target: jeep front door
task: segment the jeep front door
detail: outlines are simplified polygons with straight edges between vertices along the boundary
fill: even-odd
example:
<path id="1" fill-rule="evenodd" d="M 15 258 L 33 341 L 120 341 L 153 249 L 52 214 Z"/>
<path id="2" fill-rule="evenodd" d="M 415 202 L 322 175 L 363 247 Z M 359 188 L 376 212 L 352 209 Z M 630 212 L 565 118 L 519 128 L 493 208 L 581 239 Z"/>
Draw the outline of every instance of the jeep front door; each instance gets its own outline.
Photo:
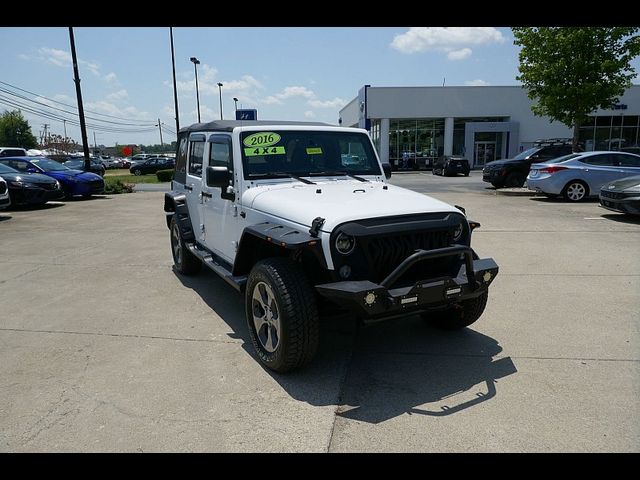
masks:
<path id="1" fill-rule="evenodd" d="M 229 135 L 219 134 L 210 136 L 208 140 L 209 148 L 204 150 L 207 154 L 205 160 L 206 166 L 227 168 L 230 178 L 229 184 L 223 187 L 211 187 L 207 184 L 205 175 L 202 187 L 202 221 L 204 225 L 204 243 L 206 247 L 230 263 L 234 261 L 238 237 L 238 210 L 236 201 L 235 184 L 231 138 Z"/>
<path id="2" fill-rule="evenodd" d="M 189 151 L 185 185 L 184 185 L 187 204 L 195 237 L 198 242 L 202 243 L 204 236 L 204 230 L 200 213 L 202 203 L 201 190 L 203 170 L 203 158 L 205 143 L 205 134 L 192 134 L 189 139 Z"/>

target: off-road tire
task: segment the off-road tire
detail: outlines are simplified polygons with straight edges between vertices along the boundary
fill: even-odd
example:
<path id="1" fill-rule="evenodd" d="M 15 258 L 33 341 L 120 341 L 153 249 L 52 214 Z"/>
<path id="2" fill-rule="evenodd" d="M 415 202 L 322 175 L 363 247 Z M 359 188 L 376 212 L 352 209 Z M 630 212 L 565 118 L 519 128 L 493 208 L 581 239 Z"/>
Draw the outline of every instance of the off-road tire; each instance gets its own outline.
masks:
<path id="1" fill-rule="evenodd" d="M 495 182 L 491 182 L 491 184 L 494 188 L 498 189 L 503 187 L 503 184 Z"/>
<path id="2" fill-rule="evenodd" d="M 174 215 L 171 220 L 170 225 L 170 231 L 171 249 L 175 270 L 184 275 L 192 275 L 200 271 L 202 264 L 200 260 L 188 250 L 182 237 L 179 226 Z"/>
<path id="3" fill-rule="evenodd" d="M 480 296 L 454 304 L 446 310 L 429 312 L 421 314 L 424 321 L 431 325 L 444 330 L 455 330 L 467 327 L 479 319 L 485 309 L 488 297 L 488 289 Z"/>
<path id="4" fill-rule="evenodd" d="M 302 270 L 292 261 L 286 258 L 270 258 L 259 261 L 250 272 L 246 286 L 245 296 L 246 320 L 253 346 L 261 363 L 271 370 L 282 373 L 299 368 L 311 361 L 317 352 L 319 340 L 319 319 L 314 292 Z M 256 330 L 254 318 L 254 290 L 264 283 L 270 288 L 275 300 L 279 325 L 278 342 L 274 351 L 270 352 L 263 346 Z M 259 314 L 261 307 L 257 305 Z"/>

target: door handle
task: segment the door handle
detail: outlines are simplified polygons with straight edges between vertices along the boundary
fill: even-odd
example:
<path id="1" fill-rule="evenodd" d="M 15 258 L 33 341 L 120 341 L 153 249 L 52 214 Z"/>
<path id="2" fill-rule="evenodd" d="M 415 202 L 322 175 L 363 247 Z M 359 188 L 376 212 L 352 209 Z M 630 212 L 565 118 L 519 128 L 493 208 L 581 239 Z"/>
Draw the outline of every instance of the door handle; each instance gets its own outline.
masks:
<path id="1" fill-rule="evenodd" d="M 186 190 L 193 191 L 193 186 L 191 185 L 185 185 L 185 187 L 184 187 Z"/>
<path id="2" fill-rule="evenodd" d="M 211 193 L 205 192 L 201 192 L 202 197 L 212 198 L 213 197 Z"/>

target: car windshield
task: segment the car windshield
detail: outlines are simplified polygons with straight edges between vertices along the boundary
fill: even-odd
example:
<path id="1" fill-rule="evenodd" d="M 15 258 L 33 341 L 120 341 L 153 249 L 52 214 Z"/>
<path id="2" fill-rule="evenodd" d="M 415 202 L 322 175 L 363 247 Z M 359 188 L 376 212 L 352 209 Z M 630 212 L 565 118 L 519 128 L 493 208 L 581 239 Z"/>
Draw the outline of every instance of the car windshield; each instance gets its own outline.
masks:
<path id="1" fill-rule="evenodd" d="M 574 153 L 566 155 L 557 158 L 545 161 L 545 163 L 561 163 L 566 161 L 580 156 L 582 154 L 578 153 Z"/>
<path id="2" fill-rule="evenodd" d="M 515 160 L 524 160 L 541 149 L 540 147 L 534 147 L 529 149 L 522 152 L 514 157 Z"/>
<path id="3" fill-rule="evenodd" d="M 53 171 L 65 171 L 69 170 L 69 168 L 53 160 L 45 158 L 34 158 L 29 161 L 46 172 Z"/>
<path id="4" fill-rule="evenodd" d="M 378 175 L 382 174 L 378 161 L 368 136 L 364 133 L 296 130 L 267 130 L 259 132 L 245 132 L 241 133 L 243 166 L 245 178 L 284 178 L 290 175 L 303 176 Z"/>

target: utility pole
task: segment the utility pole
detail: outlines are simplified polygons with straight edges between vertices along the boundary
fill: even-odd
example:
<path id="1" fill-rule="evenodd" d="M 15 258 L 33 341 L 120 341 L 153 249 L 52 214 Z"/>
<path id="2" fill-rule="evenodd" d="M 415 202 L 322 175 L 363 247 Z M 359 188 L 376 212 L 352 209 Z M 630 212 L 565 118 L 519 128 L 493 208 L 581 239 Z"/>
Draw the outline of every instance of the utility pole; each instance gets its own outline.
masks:
<path id="1" fill-rule="evenodd" d="M 73 28 L 69 27 L 70 42 L 74 73 L 74 81 L 76 85 L 76 89 L 79 117 L 80 121 L 81 133 L 85 163 L 84 167 L 86 171 L 90 171 L 91 162 L 90 161 L 85 121 L 80 84 L 79 72 L 74 39 Z"/>
<path id="2" fill-rule="evenodd" d="M 178 105 L 178 101 L 176 85 L 175 62 L 174 47 L 173 38 L 172 27 L 170 27 L 171 51 L 172 59 L 173 81 L 174 98 L 175 108 L 176 133 L 177 136 L 179 130 L 179 120 Z"/>
<path id="3" fill-rule="evenodd" d="M 94 155 L 97 150 L 97 144 L 95 131 L 93 131 L 94 141 Z"/>
<path id="4" fill-rule="evenodd" d="M 68 153 L 67 142 L 66 122 L 66 119 L 63 119 L 64 132 L 63 147 L 65 153 Z"/>
<path id="5" fill-rule="evenodd" d="M 160 119 L 158 117 L 158 124 L 160 136 L 161 147 L 162 149 L 163 143 L 162 133 Z"/>
<path id="6" fill-rule="evenodd" d="M 49 124 L 45 124 L 47 123 L 43 124 L 44 133 L 43 136 L 44 137 L 43 142 L 43 146 L 46 144 L 48 144 L 48 130 Z"/>

